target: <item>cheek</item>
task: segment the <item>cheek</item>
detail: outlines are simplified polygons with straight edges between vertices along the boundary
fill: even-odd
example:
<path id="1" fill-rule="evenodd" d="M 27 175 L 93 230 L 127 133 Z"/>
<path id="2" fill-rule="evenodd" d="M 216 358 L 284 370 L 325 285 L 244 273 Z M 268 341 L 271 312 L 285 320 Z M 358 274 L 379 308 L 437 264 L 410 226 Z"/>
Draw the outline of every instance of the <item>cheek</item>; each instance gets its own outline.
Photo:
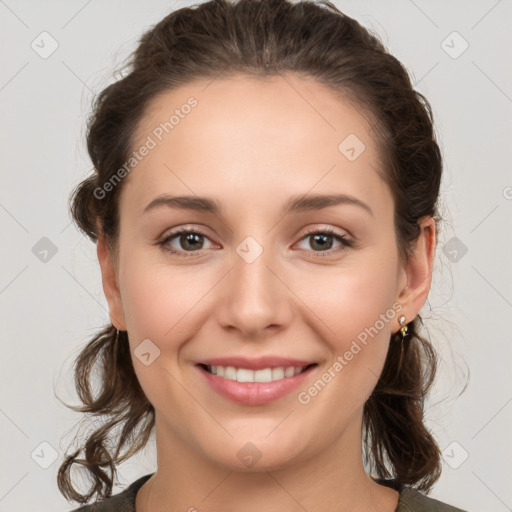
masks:
<path id="1" fill-rule="evenodd" d="M 384 251 L 373 251 L 367 250 L 336 266 L 311 265 L 290 270 L 282 269 L 285 282 L 293 283 L 291 295 L 280 299 L 298 302 L 302 311 L 302 319 L 314 324 L 314 331 L 319 332 L 321 322 L 326 338 L 333 338 L 341 351 L 348 340 L 357 337 L 364 329 L 373 326 L 381 314 L 388 310 L 395 299 L 396 269 L 393 257 L 383 258 Z M 160 256 L 155 257 L 142 251 L 125 251 L 120 270 L 121 294 L 127 327 L 134 340 L 153 339 L 161 341 L 186 338 L 193 333 L 195 319 L 207 311 L 211 314 L 215 306 L 215 287 L 224 273 L 198 265 L 188 264 L 169 266 Z"/>
<path id="2" fill-rule="evenodd" d="M 316 328 L 317 334 L 322 324 L 322 342 L 329 351 L 329 359 L 318 371 L 315 378 L 296 393 L 300 413 L 315 422 L 312 429 L 318 424 L 324 425 L 324 440 L 336 441 L 341 430 L 351 421 L 357 422 L 368 399 L 374 390 L 386 359 L 389 343 L 392 322 L 397 313 L 392 307 L 395 301 L 393 282 L 394 273 L 391 267 L 385 272 L 370 265 L 356 270 L 339 272 L 336 279 L 332 275 L 318 276 L 315 294 L 309 296 L 307 303 L 314 311 L 310 321 Z"/>
<path id="3" fill-rule="evenodd" d="M 384 364 L 388 349 L 392 326 L 397 313 L 393 306 L 396 301 L 396 268 L 393 258 L 383 262 L 376 253 L 375 258 L 366 258 L 357 265 L 341 269 L 337 272 L 319 272 L 314 276 L 310 277 L 298 293 L 311 312 L 309 318 L 314 330 L 322 333 L 322 340 L 329 348 L 331 359 L 328 368 L 338 360 L 338 365 L 325 377 L 325 381 L 334 382 L 328 386 L 331 391 L 326 393 L 336 402 L 342 394 L 345 400 L 350 400 L 353 406 L 361 405 L 368 397 L 375 386 Z"/>
<path id="4" fill-rule="evenodd" d="M 182 348 L 197 331 L 197 313 L 203 310 L 205 297 L 214 284 L 200 279 L 197 270 L 183 266 L 172 268 L 161 261 L 152 261 L 141 251 L 140 255 L 133 253 L 125 257 L 120 268 L 120 289 L 134 368 L 138 379 L 147 397 L 157 410 L 166 411 L 169 403 L 179 404 L 180 410 L 184 411 L 191 407 L 189 397 L 176 383 L 175 379 L 181 380 L 179 360 Z M 136 350 L 142 342 L 148 339 L 158 348 L 159 352 L 151 345 L 140 345 L 147 347 L 154 361 L 147 365 L 137 359 L 142 350 Z"/>
<path id="5" fill-rule="evenodd" d="M 151 266 L 142 264 L 138 265 L 135 261 L 126 261 L 125 270 L 125 277 L 121 291 L 124 311 L 128 330 L 133 335 L 140 338 L 153 338 L 161 341 L 179 338 L 180 333 L 185 334 L 185 328 L 194 314 L 194 308 L 199 308 L 213 285 L 204 279 L 199 279 L 198 275 L 206 277 L 205 273 L 196 271 L 192 268 L 178 267 L 172 269 L 161 264 Z"/>
<path id="6" fill-rule="evenodd" d="M 393 319 L 395 313 L 392 306 L 396 299 L 396 267 L 392 258 L 385 262 L 376 257 L 375 259 L 370 257 L 361 258 L 356 264 L 343 266 L 338 269 L 332 268 L 317 269 L 314 273 L 310 273 L 307 278 L 296 276 L 295 283 L 300 283 L 296 293 L 310 309 L 317 324 L 321 321 L 325 324 L 326 339 L 330 339 L 333 346 L 343 351 L 347 343 L 376 324 L 382 313 Z M 389 336 L 391 322 L 387 321 L 384 326 L 380 321 L 377 326 L 385 338 Z"/>

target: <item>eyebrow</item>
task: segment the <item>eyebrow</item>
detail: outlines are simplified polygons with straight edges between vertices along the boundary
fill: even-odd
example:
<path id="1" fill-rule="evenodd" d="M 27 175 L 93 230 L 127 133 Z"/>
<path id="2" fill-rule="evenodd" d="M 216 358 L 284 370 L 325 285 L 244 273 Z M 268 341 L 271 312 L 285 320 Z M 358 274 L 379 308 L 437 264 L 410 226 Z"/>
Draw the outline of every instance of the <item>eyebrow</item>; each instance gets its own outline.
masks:
<path id="1" fill-rule="evenodd" d="M 373 217 L 373 212 L 369 206 L 359 199 L 349 195 L 343 194 L 333 194 L 323 195 L 320 194 L 316 195 L 305 195 L 292 197 L 284 206 L 281 213 L 285 215 L 292 213 L 323 209 L 329 207 L 343 204 L 357 206 L 361 208 Z M 172 196 L 165 194 L 157 197 L 150 202 L 145 208 L 143 214 L 161 206 L 165 206 L 169 208 L 190 210 L 214 214 L 221 216 L 222 209 L 219 202 L 211 198 L 194 196 Z"/>

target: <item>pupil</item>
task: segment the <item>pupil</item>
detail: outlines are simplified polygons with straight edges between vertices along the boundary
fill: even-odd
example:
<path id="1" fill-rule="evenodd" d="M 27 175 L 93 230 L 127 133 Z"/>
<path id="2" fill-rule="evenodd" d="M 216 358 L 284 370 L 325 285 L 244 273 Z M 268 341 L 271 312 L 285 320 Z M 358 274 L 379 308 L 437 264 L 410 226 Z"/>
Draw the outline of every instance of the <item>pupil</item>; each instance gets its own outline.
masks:
<path id="1" fill-rule="evenodd" d="M 315 244 L 318 240 L 319 239 L 323 240 L 323 242 L 320 242 L 320 249 L 325 250 L 326 250 L 326 238 L 332 237 L 330 236 L 332 235 L 328 235 L 316 234 L 318 235 L 314 235 L 313 238 L 315 242 Z M 328 246 L 327 249 L 329 248 Z"/>
<path id="2" fill-rule="evenodd" d="M 194 240 L 197 242 L 200 235 L 192 233 L 188 234 L 182 235 L 182 242 L 185 241 L 184 247 L 186 247 L 188 243 L 189 245 L 190 243 L 190 248 L 194 248 L 193 244 Z M 197 244 L 196 247 L 197 249 Z"/>

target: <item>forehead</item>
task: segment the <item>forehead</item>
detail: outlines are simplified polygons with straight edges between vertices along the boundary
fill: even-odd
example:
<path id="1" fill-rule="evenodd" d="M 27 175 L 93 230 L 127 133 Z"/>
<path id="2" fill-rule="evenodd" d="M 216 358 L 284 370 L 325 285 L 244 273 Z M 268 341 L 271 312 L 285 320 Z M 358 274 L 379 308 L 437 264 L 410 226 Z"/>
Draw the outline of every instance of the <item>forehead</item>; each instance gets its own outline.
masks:
<path id="1" fill-rule="evenodd" d="M 378 173 L 383 171 L 379 152 L 372 128 L 373 121 L 369 113 L 313 79 L 287 74 L 262 80 L 241 75 L 193 82 L 161 94 L 150 102 L 137 128 L 132 150 L 137 151 L 144 146 L 151 146 L 129 174 L 124 195 L 136 202 L 139 212 L 156 194 L 175 193 L 226 198 L 232 203 L 263 205 L 282 194 L 284 200 L 291 195 L 337 191 L 365 197 L 369 203 L 390 195 Z"/>

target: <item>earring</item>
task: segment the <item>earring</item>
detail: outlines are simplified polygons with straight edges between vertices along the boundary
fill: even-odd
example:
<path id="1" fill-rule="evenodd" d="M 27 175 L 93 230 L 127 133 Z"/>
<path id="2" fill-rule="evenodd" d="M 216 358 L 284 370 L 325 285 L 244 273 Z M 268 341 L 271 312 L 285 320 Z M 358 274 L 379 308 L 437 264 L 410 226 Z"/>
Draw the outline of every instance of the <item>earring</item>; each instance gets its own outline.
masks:
<path id="1" fill-rule="evenodd" d="M 407 336 L 408 327 L 406 321 L 406 317 L 403 315 L 398 318 L 398 320 L 400 324 L 401 325 L 400 330 L 402 336 L 401 343 L 401 352 L 400 356 L 399 369 L 401 366 L 404 353 L 404 340 L 405 336 Z"/>
<path id="2" fill-rule="evenodd" d="M 408 327 L 407 325 L 405 316 L 401 315 L 398 319 L 401 326 L 400 331 L 402 335 L 402 339 L 406 337 L 404 336 L 407 336 Z"/>

